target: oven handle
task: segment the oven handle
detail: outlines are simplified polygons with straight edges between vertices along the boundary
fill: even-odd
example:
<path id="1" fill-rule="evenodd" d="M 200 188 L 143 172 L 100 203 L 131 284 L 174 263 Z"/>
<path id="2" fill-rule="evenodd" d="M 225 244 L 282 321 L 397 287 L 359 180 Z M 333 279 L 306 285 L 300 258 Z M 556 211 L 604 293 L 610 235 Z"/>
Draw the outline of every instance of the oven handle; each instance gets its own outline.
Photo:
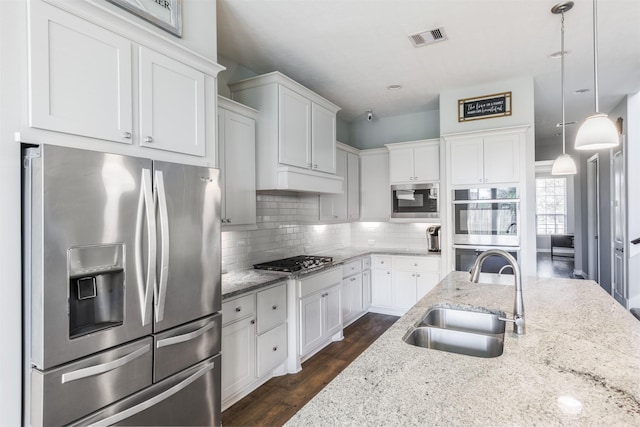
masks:
<path id="1" fill-rule="evenodd" d="M 519 203 L 520 199 L 518 198 L 516 199 L 488 199 L 466 200 L 455 200 L 451 203 L 456 204 L 488 204 L 503 203 L 501 204 L 508 203 Z"/>
<path id="2" fill-rule="evenodd" d="M 453 245 L 453 249 L 464 249 L 473 250 L 484 251 L 492 249 L 500 249 L 504 250 L 508 252 L 520 252 L 520 246 L 508 246 L 504 245 L 500 246 L 490 246 L 468 245 Z"/>

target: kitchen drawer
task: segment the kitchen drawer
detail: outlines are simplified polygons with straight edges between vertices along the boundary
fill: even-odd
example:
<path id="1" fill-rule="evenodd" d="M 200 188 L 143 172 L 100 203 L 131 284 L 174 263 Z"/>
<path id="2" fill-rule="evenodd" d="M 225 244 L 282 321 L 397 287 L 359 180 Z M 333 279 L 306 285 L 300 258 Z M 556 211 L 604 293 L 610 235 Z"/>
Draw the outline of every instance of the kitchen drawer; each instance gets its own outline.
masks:
<path id="1" fill-rule="evenodd" d="M 153 350 L 151 337 L 100 353 L 43 373 L 36 370 L 31 370 L 31 391 L 32 425 L 65 425 L 148 386 L 152 385 L 152 374 L 151 370 Z"/>
<path id="2" fill-rule="evenodd" d="M 370 269 L 371 267 L 371 258 L 370 256 L 366 256 L 362 258 L 362 269 L 365 270 Z"/>
<path id="3" fill-rule="evenodd" d="M 393 270 L 404 271 L 415 271 L 440 272 L 440 259 L 435 257 L 411 257 L 393 256 Z"/>
<path id="4" fill-rule="evenodd" d="M 283 284 L 257 293 L 257 333 L 260 334 L 271 329 L 276 326 L 287 321 L 287 308 L 286 310 L 287 295 L 286 284 Z"/>
<path id="5" fill-rule="evenodd" d="M 299 293 L 300 297 L 305 297 L 321 290 L 327 289 L 335 285 L 341 284 L 342 280 L 342 268 L 335 268 L 328 271 L 319 273 L 314 275 L 304 276 L 304 278 L 299 280 Z"/>
<path id="6" fill-rule="evenodd" d="M 220 352 L 221 346 L 221 332 L 222 318 L 221 314 L 217 314 L 161 333 L 154 337 L 155 357 L 153 374 L 155 383 L 216 354 Z"/>
<path id="7" fill-rule="evenodd" d="M 361 258 L 357 260 L 346 263 L 342 266 L 342 277 L 345 278 L 362 271 L 362 265 Z"/>
<path id="8" fill-rule="evenodd" d="M 287 332 L 286 323 L 257 337 L 257 376 L 261 377 L 265 374 L 285 361 L 287 357 Z"/>
<path id="9" fill-rule="evenodd" d="M 222 302 L 222 323 L 224 325 L 251 315 L 255 313 L 255 299 L 253 293 L 233 300 Z"/>
<path id="10" fill-rule="evenodd" d="M 371 256 L 371 268 L 374 269 L 390 269 L 392 265 L 392 256 L 388 255 L 375 255 Z"/>

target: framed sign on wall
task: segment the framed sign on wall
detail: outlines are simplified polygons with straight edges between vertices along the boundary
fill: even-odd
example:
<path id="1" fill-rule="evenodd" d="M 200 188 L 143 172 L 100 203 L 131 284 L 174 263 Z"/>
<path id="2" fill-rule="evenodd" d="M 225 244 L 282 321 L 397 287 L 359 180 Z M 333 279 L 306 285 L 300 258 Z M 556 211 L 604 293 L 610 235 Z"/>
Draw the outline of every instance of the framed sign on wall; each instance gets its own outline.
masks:
<path id="1" fill-rule="evenodd" d="M 507 116 L 511 116 L 512 92 L 505 92 L 503 93 L 493 94 L 479 97 L 460 99 L 458 101 L 458 122 L 463 122 L 467 121 Z"/>
<path id="2" fill-rule="evenodd" d="M 167 31 L 179 37 L 182 37 L 182 16 L 181 12 L 182 6 L 182 0 L 106 0 L 142 18 Z"/>

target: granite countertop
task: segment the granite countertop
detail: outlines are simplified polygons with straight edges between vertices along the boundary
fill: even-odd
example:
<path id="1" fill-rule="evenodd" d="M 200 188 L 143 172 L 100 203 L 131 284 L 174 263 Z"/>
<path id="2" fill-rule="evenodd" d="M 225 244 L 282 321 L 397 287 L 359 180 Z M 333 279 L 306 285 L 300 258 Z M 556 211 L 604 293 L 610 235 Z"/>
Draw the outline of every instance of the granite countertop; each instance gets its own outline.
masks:
<path id="1" fill-rule="evenodd" d="M 424 314 L 431 305 L 450 304 L 501 310 L 512 316 L 514 293 L 513 285 L 489 284 L 495 276 L 483 274 L 480 284 L 468 283 L 469 273 L 454 272 L 450 274 L 330 383 L 289 421 L 288 425 L 540 425 L 640 425 L 640 323 L 592 281 L 564 279 L 523 278 L 523 289 L 526 324 L 526 335 L 513 335 L 511 325 L 507 324 L 503 356 L 485 359 L 411 346 L 401 341 L 404 335 Z"/>
<path id="2" fill-rule="evenodd" d="M 280 281 L 315 273 L 340 265 L 360 257 L 373 254 L 419 256 L 440 257 L 440 253 L 435 253 L 416 249 L 370 248 L 348 247 L 310 255 L 316 255 L 329 256 L 333 258 L 333 263 L 321 267 L 292 273 L 278 272 L 263 270 L 249 269 L 232 271 L 222 274 L 222 296 L 223 300 L 257 289 L 271 285 Z"/>

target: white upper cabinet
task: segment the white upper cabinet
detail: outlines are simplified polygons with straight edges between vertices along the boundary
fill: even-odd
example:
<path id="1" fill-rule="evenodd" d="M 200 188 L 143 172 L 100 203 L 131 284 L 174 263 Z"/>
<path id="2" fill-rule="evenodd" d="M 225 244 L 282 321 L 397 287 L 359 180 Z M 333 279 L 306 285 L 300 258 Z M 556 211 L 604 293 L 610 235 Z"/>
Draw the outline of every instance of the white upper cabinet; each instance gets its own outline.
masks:
<path id="1" fill-rule="evenodd" d="M 389 168 L 389 151 L 385 148 L 365 150 L 360 152 L 360 174 L 361 178 L 360 182 L 361 186 L 360 199 L 360 219 L 371 221 L 388 221 L 390 217 L 390 199 Z"/>
<path id="2" fill-rule="evenodd" d="M 319 219 L 322 221 L 340 221 L 355 220 L 359 219 L 360 214 L 359 209 L 360 195 L 359 158 L 356 150 L 341 143 L 339 143 L 340 148 L 336 149 L 336 175 L 343 178 L 343 192 L 338 194 L 320 194 L 319 205 L 320 212 Z"/>
<path id="3" fill-rule="evenodd" d="M 229 85 L 234 100 L 260 111 L 257 127 L 257 190 L 286 190 L 325 193 L 340 193 L 342 189 L 342 179 L 336 176 L 335 142 L 336 134 L 336 113 L 340 108 L 278 72 L 274 72 L 241 81 Z"/>
<path id="4" fill-rule="evenodd" d="M 139 52 L 140 74 L 140 142 L 143 146 L 170 151 L 200 156 L 205 156 L 205 104 L 204 73 L 152 50 L 140 47 Z"/>
<path id="5" fill-rule="evenodd" d="M 415 183 L 439 181 L 440 177 L 440 141 L 437 139 L 430 140 L 407 142 L 391 144 L 385 144 L 389 150 L 389 162 L 390 184 Z"/>
<path id="6" fill-rule="evenodd" d="M 279 162 L 283 164 L 304 168 L 312 168 L 311 145 L 311 103 L 308 99 L 289 89 L 283 86 L 279 86 L 279 127 L 280 133 L 279 156 Z"/>
<path id="7" fill-rule="evenodd" d="M 222 204 L 222 212 L 221 217 L 223 226 L 248 225 L 256 223 L 256 196 L 255 173 L 255 121 L 258 115 L 257 111 L 222 97 L 218 97 L 218 125 L 219 137 L 218 142 L 221 176 Z"/>
<path id="8" fill-rule="evenodd" d="M 336 149 L 336 112 L 323 107 L 320 104 L 312 103 L 312 136 L 311 153 L 312 169 L 318 171 L 336 174 L 336 159 L 335 155 Z"/>
<path id="9" fill-rule="evenodd" d="M 450 182 L 452 186 L 488 184 L 513 183 L 521 181 L 521 146 L 524 139 L 522 132 L 506 131 L 492 133 L 488 131 L 473 134 L 455 135 L 446 136 L 448 151 L 448 162 L 450 177 Z"/>
<path id="10" fill-rule="evenodd" d="M 177 45 L 143 31 L 118 17 L 111 16 L 97 17 L 90 13 L 93 7 L 85 2 L 55 2 L 55 6 L 42 1 L 33 1 L 29 8 L 29 68 L 28 115 L 20 131 L 23 142 L 56 144 L 156 158 L 169 161 L 188 161 L 215 163 L 216 117 L 214 113 L 216 100 L 216 76 L 222 67 Z M 120 142 L 128 145 L 109 145 L 104 142 Z M 73 14 L 76 8 L 87 13 Z M 147 148 L 163 150 L 151 153 Z M 205 108 L 213 114 L 205 115 Z"/>
<path id="11" fill-rule="evenodd" d="M 30 62 L 29 79 L 30 85 L 29 126 L 38 128 L 130 144 L 132 140 L 132 46 L 130 41 L 100 27 L 53 7 L 44 4 L 44 8 L 33 8 L 31 15 L 30 36 Z"/>

